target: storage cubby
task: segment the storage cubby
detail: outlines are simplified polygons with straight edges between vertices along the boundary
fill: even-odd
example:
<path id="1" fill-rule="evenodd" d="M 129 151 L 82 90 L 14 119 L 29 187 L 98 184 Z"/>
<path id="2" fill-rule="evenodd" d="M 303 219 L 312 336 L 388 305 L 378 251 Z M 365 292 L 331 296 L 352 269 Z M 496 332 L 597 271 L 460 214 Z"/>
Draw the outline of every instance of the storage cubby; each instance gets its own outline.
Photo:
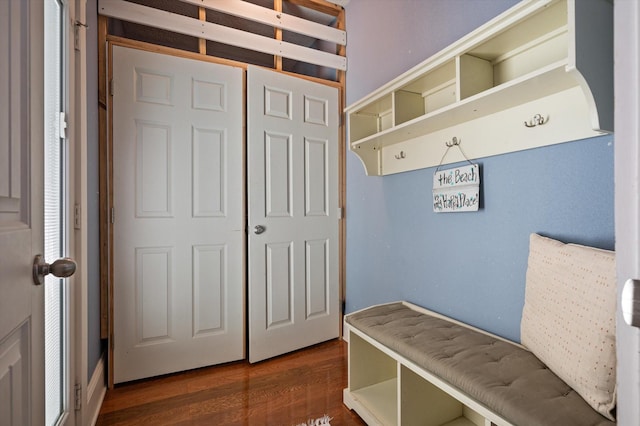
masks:
<path id="1" fill-rule="evenodd" d="M 457 101 L 456 88 L 456 62 L 452 60 L 435 68 L 413 80 L 403 85 L 394 92 L 396 96 L 394 104 L 396 112 L 396 125 L 398 125 L 453 104 Z"/>
<path id="2" fill-rule="evenodd" d="M 550 66 L 563 67 L 568 66 L 569 49 L 567 1 L 559 1 L 530 14 L 525 19 L 515 22 L 512 26 L 470 49 L 460 57 L 460 79 L 461 85 L 469 88 L 460 95 L 462 99 L 481 93 L 489 88 L 512 82 Z"/>
<path id="3" fill-rule="evenodd" d="M 389 94 L 381 98 L 364 106 L 351 114 L 349 119 L 351 124 L 349 128 L 351 140 L 359 140 L 378 133 L 391 128 L 394 126 L 393 117 L 393 95 Z"/>
<path id="4" fill-rule="evenodd" d="M 348 388 L 344 390 L 343 400 L 346 405 L 353 410 L 370 426 L 490 426 L 494 424 L 481 413 L 469 406 L 471 400 L 437 378 L 424 376 L 412 369 L 409 363 L 390 349 L 383 346 L 356 330 L 347 327 L 349 342 L 348 369 Z"/>
<path id="5" fill-rule="evenodd" d="M 397 425 L 398 413 L 397 397 L 398 391 L 398 365 L 395 360 L 356 334 L 352 334 L 349 343 L 349 356 L 361 361 L 349 366 L 349 386 L 351 397 L 358 401 L 363 406 L 369 407 L 367 412 L 358 412 L 369 424 Z"/>
<path id="6" fill-rule="evenodd" d="M 454 136 L 461 140 L 467 157 L 476 158 L 601 135 L 613 130 L 613 16 L 611 2 L 606 0 L 583 1 L 577 0 L 525 0 L 346 109 L 349 129 L 349 146 L 361 159 L 368 175 L 382 175 L 438 165 L 445 148 L 444 143 Z M 555 129 L 542 138 L 538 126 L 524 126 L 537 114 L 549 119 L 543 123 Z"/>
<path id="7" fill-rule="evenodd" d="M 485 426 L 485 418 L 450 395 L 404 366 L 401 366 L 400 386 L 401 392 L 400 405 L 401 426 Z"/>

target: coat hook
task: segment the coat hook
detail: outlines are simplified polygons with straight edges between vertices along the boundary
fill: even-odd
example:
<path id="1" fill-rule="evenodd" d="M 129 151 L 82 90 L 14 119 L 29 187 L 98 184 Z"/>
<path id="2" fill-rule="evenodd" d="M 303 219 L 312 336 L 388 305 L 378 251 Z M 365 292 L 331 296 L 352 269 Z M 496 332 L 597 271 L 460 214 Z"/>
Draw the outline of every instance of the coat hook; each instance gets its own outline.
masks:
<path id="1" fill-rule="evenodd" d="M 461 143 L 460 142 L 457 138 L 458 137 L 453 137 L 451 141 L 449 141 L 445 142 L 445 145 L 449 148 L 454 147 L 452 146 L 457 146 Z"/>
<path id="2" fill-rule="evenodd" d="M 400 153 L 395 155 L 395 158 L 399 160 L 402 159 L 406 158 L 406 155 L 404 151 L 400 151 Z"/>
<path id="3" fill-rule="evenodd" d="M 537 114 L 533 116 L 533 117 L 529 122 L 525 121 L 524 123 L 526 127 L 533 127 L 546 124 L 549 120 L 549 116 L 545 117 L 540 114 Z"/>

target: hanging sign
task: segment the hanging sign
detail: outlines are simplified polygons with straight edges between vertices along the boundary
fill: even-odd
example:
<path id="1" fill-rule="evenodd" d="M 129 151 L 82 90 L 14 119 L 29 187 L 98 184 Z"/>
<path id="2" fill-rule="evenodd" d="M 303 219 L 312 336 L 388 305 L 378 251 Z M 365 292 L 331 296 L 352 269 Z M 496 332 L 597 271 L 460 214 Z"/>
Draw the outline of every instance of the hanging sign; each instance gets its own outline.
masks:
<path id="1" fill-rule="evenodd" d="M 471 164 L 471 165 L 444 170 L 436 170 L 433 179 L 433 212 L 458 212 L 477 211 L 479 207 L 480 193 L 479 187 L 480 183 L 479 168 L 477 164 Z"/>

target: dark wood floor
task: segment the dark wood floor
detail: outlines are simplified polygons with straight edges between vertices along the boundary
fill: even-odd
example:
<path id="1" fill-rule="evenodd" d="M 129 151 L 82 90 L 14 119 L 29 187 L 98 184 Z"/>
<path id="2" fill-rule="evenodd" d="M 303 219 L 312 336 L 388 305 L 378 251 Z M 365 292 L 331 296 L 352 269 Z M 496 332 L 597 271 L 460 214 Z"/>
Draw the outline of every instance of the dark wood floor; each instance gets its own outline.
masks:
<path id="1" fill-rule="evenodd" d="M 304 350 L 252 365 L 244 361 L 120 385 L 107 393 L 96 425 L 244 425 L 293 426 L 327 415 L 332 418 L 330 426 L 366 424 L 342 404 L 342 391 L 347 385 L 347 345 L 344 341 L 334 340 Z"/>

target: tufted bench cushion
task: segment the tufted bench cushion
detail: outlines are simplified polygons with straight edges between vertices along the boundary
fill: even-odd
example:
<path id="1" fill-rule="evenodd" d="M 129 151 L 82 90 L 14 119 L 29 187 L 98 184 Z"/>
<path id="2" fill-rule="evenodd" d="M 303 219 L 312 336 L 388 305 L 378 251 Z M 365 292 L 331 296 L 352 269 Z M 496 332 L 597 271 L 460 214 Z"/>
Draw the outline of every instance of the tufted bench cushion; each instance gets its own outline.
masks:
<path id="1" fill-rule="evenodd" d="M 414 310 L 401 302 L 373 307 L 345 316 L 348 324 L 456 388 L 510 422 L 518 426 L 538 425 L 587 426 L 616 424 L 594 410 L 573 390 L 530 352 L 522 347 L 458 324 Z"/>

